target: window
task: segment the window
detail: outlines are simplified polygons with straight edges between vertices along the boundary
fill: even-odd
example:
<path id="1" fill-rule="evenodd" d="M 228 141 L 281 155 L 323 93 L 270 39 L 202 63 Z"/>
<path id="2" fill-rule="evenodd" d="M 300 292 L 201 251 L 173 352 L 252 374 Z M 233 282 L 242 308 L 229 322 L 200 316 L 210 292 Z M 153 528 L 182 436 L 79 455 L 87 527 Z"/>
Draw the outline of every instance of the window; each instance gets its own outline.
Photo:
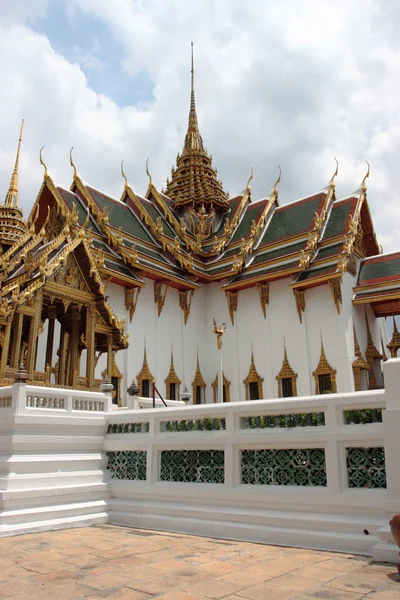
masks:
<path id="1" fill-rule="evenodd" d="M 119 381 L 118 377 L 112 377 L 111 380 L 112 385 L 114 386 L 113 395 L 113 401 L 112 399 L 113 404 L 118 404 L 119 392 Z"/>
<path id="2" fill-rule="evenodd" d="M 249 399 L 252 400 L 258 400 L 259 398 L 259 387 L 258 382 L 251 382 L 247 385 L 249 385 Z"/>
<path id="3" fill-rule="evenodd" d="M 293 392 L 293 383 L 292 378 L 282 378 L 281 382 L 282 388 L 282 397 L 291 397 L 294 395 Z"/>
<path id="4" fill-rule="evenodd" d="M 169 386 L 169 399 L 172 400 L 177 400 L 176 395 L 176 389 L 177 387 L 175 383 L 170 383 Z"/>
<path id="5" fill-rule="evenodd" d="M 330 374 L 319 374 L 318 377 L 319 394 L 328 393 L 332 393 L 332 385 L 331 378 Z"/>
<path id="6" fill-rule="evenodd" d="M 196 389 L 195 404 L 201 404 L 202 402 L 202 390 L 201 386 L 196 386 Z"/>
<path id="7" fill-rule="evenodd" d="M 144 379 L 142 381 L 142 397 L 150 397 L 150 380 Z"/>

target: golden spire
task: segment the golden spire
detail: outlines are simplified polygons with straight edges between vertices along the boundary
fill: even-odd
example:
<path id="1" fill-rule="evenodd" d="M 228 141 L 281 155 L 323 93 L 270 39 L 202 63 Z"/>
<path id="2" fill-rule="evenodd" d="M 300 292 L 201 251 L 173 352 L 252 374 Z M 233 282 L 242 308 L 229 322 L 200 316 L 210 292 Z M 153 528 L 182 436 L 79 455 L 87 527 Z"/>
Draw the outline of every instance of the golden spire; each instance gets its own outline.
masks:
<path id="1" fill-rule="evenodd" d="M 400 347 L 400 336 L 394 315 L 393 316 L 393 334 L 391 340 L 387 346 L 391 354 L 391 358 L 397 358 L 397 353 Z"/>
<path id="2" fill-rule="evenodd" d="M 188 130 L 185 139 L 185 149 L 188 150 L 204 151 L 202 139 L 199 130 L 195 102 L 194 79 L 194 70 L 193 47 L 193 42 L 191 42 L 191 89 L 190 108 L 188 126 Z"/>
<path id="3" fill-rule="evenodd" d="M 24 122 L 24 118 L 22 120 L 19 139 L 17 151 L 14 168 L 11 179 L 9 189 L 6 195 L 5 202 L 5 206 L 10 207 L 19 207 L 18 177 L 19 161 L 23 130 Z"/>
<path id="4" fill-rule="evenodd" d="M 187 206 L 199 208 L 203 202 L 207 209 L 218 207 L 221 212 L 226 212 L 229 208 L 227 195 L 223 189 L 222 183 L 217 176 L 217 170 L 213 168 L 211 156 L 206 151 L 203 146 L 203 142 L 199 130 L 195 103 L 193 47 L 193 42 L 191 48 L 191 91 L 188 127 L 182 153 L 177 155 L 176 166 L 171 172 L 171 179 L 167 181 L 165 193 L 172 200 L 174 208 Z"/>

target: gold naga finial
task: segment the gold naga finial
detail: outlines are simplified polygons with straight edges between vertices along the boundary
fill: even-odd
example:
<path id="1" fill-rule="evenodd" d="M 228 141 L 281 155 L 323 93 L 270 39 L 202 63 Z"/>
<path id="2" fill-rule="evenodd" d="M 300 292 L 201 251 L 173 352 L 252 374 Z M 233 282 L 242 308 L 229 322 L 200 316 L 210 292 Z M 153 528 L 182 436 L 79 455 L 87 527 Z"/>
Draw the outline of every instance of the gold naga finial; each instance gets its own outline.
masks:
<path id="1" fill-rule="evenodd" d="M 48 169 L 46 165 L 43 160 L 42 153 L 44 146 L 42 146 L 40 150 L 40 163 L 44 168 L 44 177 L 46 180 L 49 176 L 48 173 Z"/>
<path id="2" fill-rule="evenodd" d="M 121 162 L 121 171 L 122 177 L 123 177 L 125 182 L 124 189 L 126 191 L 128 189 L 129 185 L 126 175 L 124 171 L 124 166 L 123 168 L 124 162 L 124 158 Z"/>
<path id="3" fill-rule="evenodd" d="M 277 179 L 274 185 L 273 192 L 274 195 L 277 199 L 278 195 L 278 184 L 280 183 L 281 179 L 281 175 L 282 173 L 280 165 L 278 165 L 279 170 L 279 174 Z"/>
<path id="4" fill-rule="evenodd" d="M 74 181 L 78 176 L 77 170 L 72 158 L 72 152 L 74 148 L 72 145 L 70 152 L 70 164 L 74 171 L 73 176 Z"/>
<path id="5" fill-rule="evenodd" d="M 367 172 L 363 179 L 361 188 L 364 193 L 366 192 L 367 188 L 366 183 L 366 179 L 369 177 L 370 173 L 370 164 L 367 160 L 365 161 L 368 166 Z"/>
<path id="6" fill-rule="evenodd" d="M 151 175 L 148 168 L 149 158 L 147 158 L 146 163 L 146 173 L 149 178 L 149 185 L 152 186 L 154 185 L 153 182 Z"/>
<path id="7" fill-rule="evenodd" d="M 251 187 L 250 183 L 253 178 L 253 172 L 254 174 L 253 166 L 250 162 L 249 164 L 251 169 L 251 173 L 249 178 L 247 182 L 246 188 L 246 192 L 249 193 L 250 193 L 251 189 Z"/>
<path id="8" fill-rule="evenodd" d="M 18 144 L 15 162 L 14 169 L 11 178 L 9 189 L 6 196 L 5 201 L 6 206 L 18 207 L 19 205 L 18 175 L 19 165 L 19 161 L 22 138 L 24 123 L 24 119 L 22 119 Z"/>
<path id="9" fill-rule="evenodd" d="M 338 174 L 338 161 L 335 156 L 334 159 L 336 163 L 336 168 L 334 174 L 332 176 L 330 181 L 330 185 L 333 186 L 335 185 L 334 180 L 335 178 Z"/>

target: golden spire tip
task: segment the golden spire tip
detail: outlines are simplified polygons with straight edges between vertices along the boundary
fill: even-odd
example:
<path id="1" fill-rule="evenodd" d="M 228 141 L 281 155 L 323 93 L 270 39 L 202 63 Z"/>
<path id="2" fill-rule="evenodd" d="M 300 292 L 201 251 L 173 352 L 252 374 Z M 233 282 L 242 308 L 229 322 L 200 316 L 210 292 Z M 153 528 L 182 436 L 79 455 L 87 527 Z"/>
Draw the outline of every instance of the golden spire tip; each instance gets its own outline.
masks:
<path id="1" fill-rule="evenodd" d="M 336 168 L 334 173 L 331 178 L 330 183 L 332 185 L 334 185 L 334 180 L 335 178 L 338 174 L 338 161 L 335 156 L 334 159 L 336 163 Z"/>
<path id="2" fill-rule="evenodd" d="M 19 205 L 18 177 L 19 164 L 20 152 L 21 148 L 22 138 L 24 123 L 24 119 L 22 119 L 17 150 L 13 173 L 12 174 L 9 189 L 6 196 L 5 204 L 9 206 L 14 206 L 18 207 Z"/>

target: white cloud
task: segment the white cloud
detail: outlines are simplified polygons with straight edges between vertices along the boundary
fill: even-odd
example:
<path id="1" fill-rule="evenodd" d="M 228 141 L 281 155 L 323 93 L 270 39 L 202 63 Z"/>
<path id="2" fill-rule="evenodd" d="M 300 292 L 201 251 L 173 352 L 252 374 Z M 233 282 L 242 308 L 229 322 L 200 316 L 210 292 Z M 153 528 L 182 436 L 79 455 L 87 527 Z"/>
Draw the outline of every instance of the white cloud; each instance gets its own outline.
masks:
<path id="1" fill-rule="evenodd" d="M 397 32 L 400 21 L 400 9 L 381 1 L 367 0 L 359 5 L 342 0 L 277 0 L 273 1 L 255 0 L 245 5 L 239 0 L 202 1 L 76 0 L 67 3 L 69 19 L 79 18 L 81 10 L 90 17 L 103 20 L 122 49 L 128 89 L 136 73 L 146 69 L 154 84 L 154 101 L 149 107 L 119 107 L 114 100 L 96 94 L 88 85 L 81 67 L 69 63 L 53 50 L 46 39 L 25 26 L 15 24 L 0 32 L 0 75 L 3 82 L 0 155 L 0 183 L 5 194 L 13 162 L 20 117 L 27 119 L 21 170 L 21 184 L 25 206 L 30 206 L 39 188 L 42 173 L 38 163 L 38 148 L 45 144 L 45 156 L 54 179 L 67 186 L 72 178 L 68 160 L 69 147 L 75 145 L 75 159 L 80 173 L 89 182 L 119 196 L 122 188 L 118 164 L 123 157 L 131 184 L 142 194 L 146 187 L 144 164 L 148 155 L 154 180 L 162 187 L 181 146 L 186 127 L 189 97 L 189 42 L 194 38 L 196 61 L 196 95 L 201 132 L 227 190 L 233 194 L 244 188 L 251 162 L 255 165 L 254 198 L 268 193 L 275 179 L 278 164 L 282 164 L 281 198 L 285 203 L 320 189 L 334 170 L 333 155 L 339 159 L 338 195 L 346 195 L 358 187 L 365 172 L 364 159 L 370 159 L 369 199 L 380 242 L 387 251 L 396 249 L 400 231 L 400 213 L 397 209 L 400 170 L 396 167 L 400 148 L 400 127 L 398 119 L 400 48 Z M 27 19 L 28 2 L 15 3 L 23 8 L 13 14 L 13 21 Z"/>

